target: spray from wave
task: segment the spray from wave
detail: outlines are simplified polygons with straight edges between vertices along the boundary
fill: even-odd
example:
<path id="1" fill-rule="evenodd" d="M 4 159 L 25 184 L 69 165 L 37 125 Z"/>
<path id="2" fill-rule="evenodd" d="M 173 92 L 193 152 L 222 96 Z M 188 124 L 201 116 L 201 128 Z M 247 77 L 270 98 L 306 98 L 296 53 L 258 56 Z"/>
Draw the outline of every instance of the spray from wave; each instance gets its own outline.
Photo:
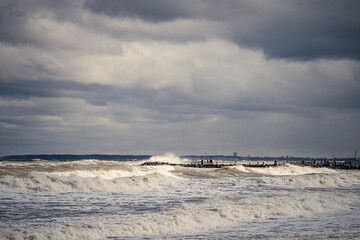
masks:
<path id="1" fill-rule="evenodd" d="M 183 159 L 177 156 L 176 154 L 172 153 L 166 153 L 163 155 L 153 156 L 147 161 L 150 162 L 158 162 L 174 164 L 183 164 L 189 162 L 187 159 Z"/>

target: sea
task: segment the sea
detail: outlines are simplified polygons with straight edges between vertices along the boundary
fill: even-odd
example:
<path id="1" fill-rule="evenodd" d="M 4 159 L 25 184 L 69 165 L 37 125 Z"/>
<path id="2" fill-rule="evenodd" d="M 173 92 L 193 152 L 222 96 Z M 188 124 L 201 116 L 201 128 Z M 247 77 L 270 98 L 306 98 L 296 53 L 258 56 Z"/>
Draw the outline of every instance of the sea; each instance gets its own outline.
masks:
<path id="1" fill-rule="evenodd" d="M 0 161 L 0 239 L 269 239 L 273 240 L 278 239 L 360 239 L 360 170 L 337 170 L 325 168 L 304 167 L 285 163 L 275 167 L 260 168 L 244 167 L 241 162 L 224 168 L 190 168 L 177 165 L 141 166 L 145 162 L 190 163 L 194 160 L 168 153 L 146 159 L 108 160 L 101 159 L 65 160 L 52 160 L 34 159 L 30 161 Z"/>

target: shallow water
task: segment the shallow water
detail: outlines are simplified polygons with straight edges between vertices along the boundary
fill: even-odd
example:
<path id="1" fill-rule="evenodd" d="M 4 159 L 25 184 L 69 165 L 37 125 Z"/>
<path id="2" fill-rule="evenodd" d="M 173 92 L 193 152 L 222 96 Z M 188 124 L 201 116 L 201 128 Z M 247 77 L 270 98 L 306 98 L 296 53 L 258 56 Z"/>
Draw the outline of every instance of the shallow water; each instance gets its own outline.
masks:
<path id="1" fill-rule="evenodd" d="M 187 168 L 176 166 L 139 166 L 143 161 L 109 161 L 85 160 L 70 162 L 51 162 L 47 161 L 27 162 L 0 162 L 0 239 L 6 238 L 21 239 L 27 238 L 42 239 L 147 239 L 250 239 L 254 238 L 267 239 L 360 239 L 360 208 L 359 199 L 360 173 L 356 171 L 342 171 L 327 169 L 319 169 L 289 165 L 267 168 L 247 168 L 239 165 L 222 169 L 207 169 Z M 173 162 L 186 162 L 186 159 L 181 159 L 173 155 L 157 156 L 150 160 Z"/>

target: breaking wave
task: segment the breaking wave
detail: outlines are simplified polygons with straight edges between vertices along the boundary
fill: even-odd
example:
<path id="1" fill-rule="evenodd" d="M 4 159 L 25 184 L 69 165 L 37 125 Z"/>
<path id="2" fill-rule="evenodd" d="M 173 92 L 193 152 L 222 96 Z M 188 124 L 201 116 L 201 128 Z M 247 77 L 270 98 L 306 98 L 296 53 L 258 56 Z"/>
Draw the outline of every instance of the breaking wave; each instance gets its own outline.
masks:
<path id="1" fill-rule="evenodd" d="M 343 208 L 349 201 L 349 196 L 342 195 L 310 194 L 294 194 L 288 195 L 274 194 L 266 196 L 254 197 L 250 199 L 242 197 L 237 197 L 225 199 L 208 199 L 202 202 L 194 203 L 183 203 L 175 207 L 147 214 L 139 215 L 133 215 L 124 219 L 112 216 L 105 216 L 101 218 L 88 217 L 86 224 L 79 222 L 64 223 L 52 228 L 46 228 L 38 229 L 31 234 L 39 236 L 45 235 L 51 238 L 62 239 L 70 235 L 75 238 L 97 239 L 105 237 L 118 236 L 153 236 L 185 233 L 192 234 L 219 228 L 225 229 L 237 224 L 267 220 L 283 219 L 297 217 L 310 217 L 320 213 Z M 11 235 L 24 237 L 29 236 L 27 232 L 23 232 L 19 231 Z"/>
<path id="2" fill-rule="evenodd" d="M 186 159 L 181 158 L 176 155 L 173 153 L 165 153 L 167 154 L 157 156 L 153 156 L 147 161 L 152 162 L 159 162 L 175 164 L 182 164 L 190 162 Z"/>
<path id="3" fill-rule="evenodd" d="M 245 167 L 241 165 L 234 166 L 229 168 L 245 173 L 252 173 L 262 175 L 271 175 L 275 176 L 292 175 L 301 175 L 319 173 L 335 173 L 336 171 L 331 169 L 325 168 L 316 168 L 304 166 L 299 166 L 288 164 L 284 165 L 282 165 L 275 167 L 257 168 L 249 167 Z"/>
<path id="4" fill-rule="evenodd" d="M 174 186 L 177 182 L 178 177 L 170 173 L 175 168 L 171 166 L 162 166 L 154 167 L 150 166 L 146 167 L 134 166 L 122 166 L 122 169 L 112 170 L 81 170 L 50 172 L 39 172 L 37 171 L 31 172 L 25 176 L 18 176 L 6 175 L 0 178 L 0 186 L 19 190 L 67 192 L 80 191 L 100 191 L 113 192 L 134 191 L 138 191 L 158 189 L 166 187 Z"/>
<path id="5" fill-rule="evenodd" d="M 259 182 L 273 186 L 290 186 L 294 187 L 317 188 L 346 188 L 351 187 L 355 184 L 359 184 L 360 180 L 360 176 L 356 174 L 345 174 L 340 173 L 336 174 L 309 174 L 300 176 L 296 175 L 292 176 L 270 177 L 260 177 Z"/>

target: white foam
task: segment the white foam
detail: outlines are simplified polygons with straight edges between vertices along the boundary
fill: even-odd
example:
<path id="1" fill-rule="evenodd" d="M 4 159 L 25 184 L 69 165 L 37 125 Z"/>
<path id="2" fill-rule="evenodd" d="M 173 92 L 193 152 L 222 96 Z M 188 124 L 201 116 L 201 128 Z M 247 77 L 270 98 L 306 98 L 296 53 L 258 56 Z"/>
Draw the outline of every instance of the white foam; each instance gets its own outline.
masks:
<path id="1" fill-rule="evenodd" d="M 72 175 L 73 175 L 85 178 L 98 178 L 110 180 L 115 178 L 124 177 L 144 176 L 145 175 L 150 174 L 150 172 L 144 171 L 142 171 L 137 168 L 132 169 L 128 171 L 124 170 L 94 170 L 90 171 L 80 170 L 69 171 L 61 172 L 52 172 L 51 174 L 57 175 L 60 176 L 64 176 L 68 177 Z"/>
<path id="2" fill-rule="evenodd" d="M 54 224 L 50 227 L 43 226 L 29 230 L 15 230 L 11 233 L 6 233 L 15 239 L 33 236 L 40 238 L 44 237 L 52 239 L 80 238 L 95 239 L 110 237 L 141 236 L 152 236 L 178 234 L 190 234 L 222 228 L 226 228 L 233 227 L 242 222 L 249 222 L 259 219 L 259 220 L 299 217 L 297 216 L 310 217 L 323 212 L 330 212 L 337 209 L 346 208 L 346 204 L 351 200 L 352 195 L 320 194 L 300 194 L 294 193 L 285 195 L 275 194 L 268 196 L 263 196 L 253 197 L 250 199 L 241 197 L 229 199 L 209 199 L 202 203 L 184 203 L 175 208 L 171 208 L 158 212 L 123 217 L 116 215 L 97 217 L 88 217 L 86 220 L 82 219 L 78 221 L 65 218 L 64 222 Z"/>
<path id="3" fill-rule="evenodd" d="M 243 173 L 247 173 L 249 172 L 248 168 L 243 166 L 244 165 L 237 165 L 235 166 L 231 166 L 226 168 L 230 170 L 235 170 L 237 172 Z"/>
<path id="4" fill-rule="evenodd" d="M 164 187 L 166 185 L 172 185 L 179 177 L 172 173 L 175 167 L 166 165 L 158 166 L 140 166 L 138 162 L 120 162 L 89 160 L 82 161 L 55 163 L 46 162 L 26 164 L 25 169 L 26 176 L 23 174 L 13 176 L 5 175 L 0 179 L 0 187 L 3 186 L 10 188 L 25 190 L 56 191 L 112 191 L 116 192 L 121 191 L 131 191 L 144 190 Z M 45 168 L 50 165 L 62 164 L 57 168 Z M 22 163 L 15 163 L 19 166 L 23 166 Z M 58 169 L 62 171 L 52 171 Z"/>
<path id="5" fill-rule="evenodd" d="M 58 173 L 34 172 L 31 173 L 26 177 L 5 176 L 0 179 L 0 186 L 8 188 L 29 191 L 50 191 L 59 192 L 88 191 L 124 192 L 125 191 L 149 191 L 154 189 L 158 189 L 170 187 L 176 185 L 177 183 L 176 179 L 159 173 L 151 173 L 146 175 L 142 175 L 129 177 L 124 177 L 110 178 L 107 174 L 105 178 L 90 176 L 92 177 L 85 177 L 75 174 L 76 170 L 74 173 L 62 175 Z M 95 175 L 92 172 L 90 175 Z M 83 175 L 89 175 L 89 173 Z"/>
<path id="6" fill-rule="evenodd" d="M 176 164 L 183 164 L 188 162 L 188 160 L 187 159 L 183 159 L 177 156 L 176 154 L 172 153 L 166 153 L 163 155 L 153 156 L 147 161 L 152 162 L 160 162 Z"/>
<path id="7" fill-rule="evenodd" d="M 66 195 L 66 200 L 78 207 L 75 195 L 90 199 L 96 199 L 99 195 L 106 194 L 104 198 L 108 203 L 124 200 L 125 205 L 135 200 L 147 202 L 143 212 L 120 214 L 115 211 L 123 209 L 117 205 L 113 214 L 106 211 L 102 214 L 89 214 L 84 217 L 63 216 L 52 221 L 34 224 L 28 219 L 20 222 L 21 226 L 8 222 L 8 230 L 0 228 L 0 238 L 25 239 L 91 239 L 122 238 L 128 236 L 151 236 L 155 238 L 160 235 L 171 238 L 171 234 L 190 234 L 217 229 L 221 230 L 262 220 L 296 218 L 311 218 L 321 213 L 328 213 L 342 209 L 347 209 L 351 202 L 358 198 L 358 192 L 345 190 L 352 184 L 360 184 L 360 174 L 356 172 L 342 172 L 325 169 L 305 168 L 297 166 L 280 166 L 272 168 L 248 168 L 239 165 L 226 169 L 204 169 L 175 167 L 163 165 L 159 166 L 139 166 L 139 162 L 110 163 L 106 168 L 90 168 L 51 172 L 32 172 L 28 175 L 16 176 L 5 175 L 0 178 L 0 189 L 4 195 L 13 190 L 20 191 L 19 198 L 26 196 L 48 202 L 49 196 L 59 197 L 58 192 L 71 192 Z M 116 198 L 111 198 L 113 191 L 127 194 L 115 194 Z M 148 206 L 157 210 L 146 210 Z M 99 166 L 104 166 L 103 162 L 98 162 Z M 27 191 L 47 191 L 37 193 Z M 200 197 L 200 201 L 191 201 Z M 316 189 L 325 187 L 330 189 Z M 178 175 L 184 178 L 179 180 Z M 195 179 L 194 175 L 201 176 Z M 359 189 L 355 186 L 350 189 Z"/>
<path id="8" fill-rule="evenodd" d="M 301 187 L 305 187 L 330 188 L 328 187 L 336 188 L 340 187 L 343 188 L 350 187 L 354 184 L 360 184 L 360 175 L 356 173 L 353 174 L 349 173 L 336 173 L 334 174 L 316 174 L 296 175 L 292 175 L 273 177 L 267 177 L 265 176 L 260 179 L 265 183 L 272 185 L 288 186 Z"/>
<path id="9" fill-rule="evenodd" d="M 179 208 L 163 212 L 144 215 L 139 217 L 135 216 L 126 220 L 122 225 L 117 227 L 118 231 L 125 235 L 129 234 L 144 235 L 171 234 L 184 233 L 192 233 L 233 226 L 241 222 L 250 222 L 256 219 L 266 219 L 287 218 L 300 216 L 307 217 L 313 216 L 319 213 L 332 211 L 343 208 L 350 199 L 350 196 L 341 196 L 321 194 L 298 194 L 280 195 L 274 194 L 271 196 L 265 196 L 252 197 L 251 199 L 245 198 L 221 199 L 209 199 L 203 203 L 191 203 L 181 204 Z"/>
<path id="10" fill-rule="evenodd" d="M 302 175 L 306 174 L 323 173 L 335 173 L 336 171 L 332 169 L 324 168 L 316 168 L 305 166 L 299 166 L 288 164 L 284 165 L 280 165 L 275 167 L 264 167 L 266 168 L 258 167 L 245 167 L 241 165 L 240 165 L 229 167 L 240 172 L 251 173 L 253 173 L 263 175 L 283 176 L 284 175 Z"/>

